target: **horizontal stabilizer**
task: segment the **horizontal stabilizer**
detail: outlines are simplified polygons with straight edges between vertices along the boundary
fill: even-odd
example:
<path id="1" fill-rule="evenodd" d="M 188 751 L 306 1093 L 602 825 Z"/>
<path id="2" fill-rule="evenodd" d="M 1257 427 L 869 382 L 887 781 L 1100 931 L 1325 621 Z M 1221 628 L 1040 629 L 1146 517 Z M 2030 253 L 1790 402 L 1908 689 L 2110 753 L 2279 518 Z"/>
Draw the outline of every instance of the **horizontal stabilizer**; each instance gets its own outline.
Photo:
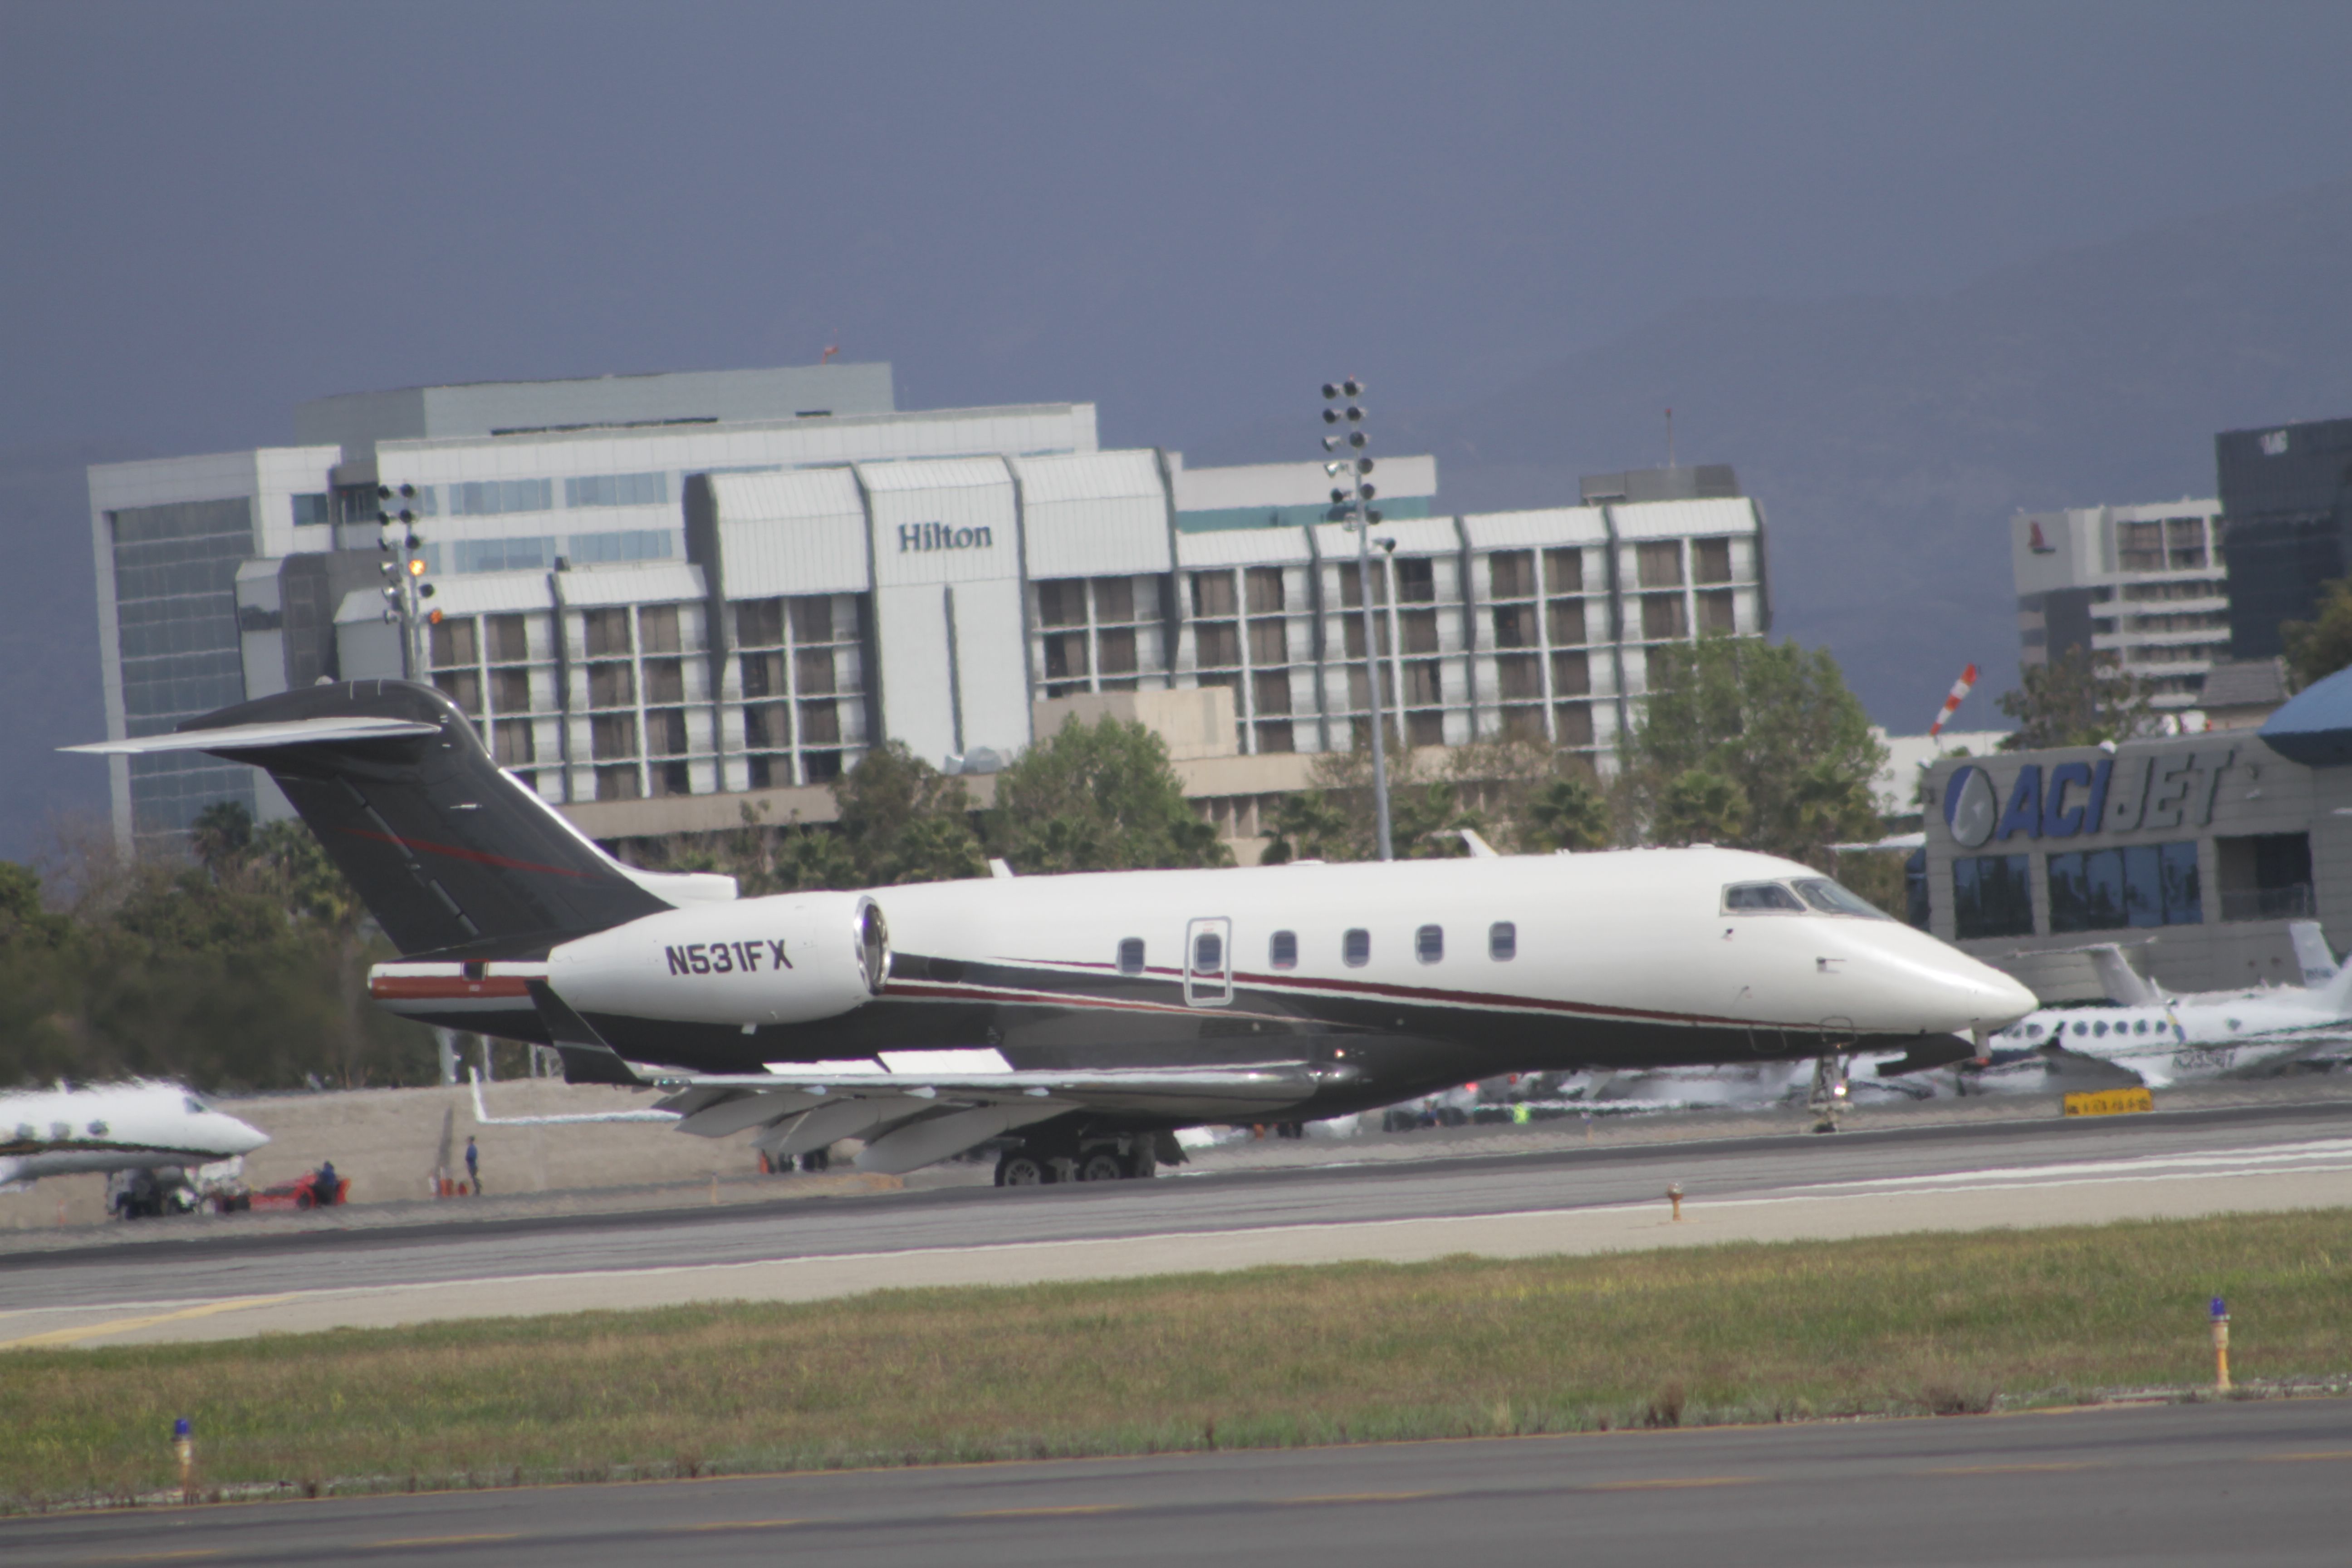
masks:
<path id="1" fill-rule="evenodd" d="M 2097 977 L 2108 998 L 2116 1004 L 2126 1006 L 2153 1005 L 2164 1001 L 2163 993 L 2130 967 L 2116 944 L 2096 944 L 2086 950 Z"/>
<path id="2" fill-rule="evenodd" d="M 183 731 L 60 748 L 64 752 L 108 755 L 134 755 L 164 752 L 247 751 L 333 742 L 351 742 L 439 733 L 436 724 L 383 717 L 354 715 L 314 718 Z"/>
<path id="3" fill-rule="evenodd" d="M 675 1112 L 649 1108 L 621 1111 L 511 1117 L 493 1117 L 488 1114 L 483 1100 L 479 1068 L 469 1068 L 476 1124 L 485 1126 L 531 1126 L 615 1122 L 651 1122 L 676 1125 L 680 1119 Z"/>

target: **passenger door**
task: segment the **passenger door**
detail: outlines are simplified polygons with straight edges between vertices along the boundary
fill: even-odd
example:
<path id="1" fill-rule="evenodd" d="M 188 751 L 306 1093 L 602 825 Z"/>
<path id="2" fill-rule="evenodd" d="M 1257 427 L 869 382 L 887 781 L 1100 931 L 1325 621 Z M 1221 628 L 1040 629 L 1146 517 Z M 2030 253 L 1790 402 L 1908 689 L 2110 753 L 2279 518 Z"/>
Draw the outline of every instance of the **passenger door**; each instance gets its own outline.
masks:
<path id="1" fill-rule="evenodd" d="M 1187 1006 L 1223 1006 L 1233 999 L 1231 921 L 1228 917 L 1194 919 L 1188 923 L 1185 946 L 1184 998 Z"/>

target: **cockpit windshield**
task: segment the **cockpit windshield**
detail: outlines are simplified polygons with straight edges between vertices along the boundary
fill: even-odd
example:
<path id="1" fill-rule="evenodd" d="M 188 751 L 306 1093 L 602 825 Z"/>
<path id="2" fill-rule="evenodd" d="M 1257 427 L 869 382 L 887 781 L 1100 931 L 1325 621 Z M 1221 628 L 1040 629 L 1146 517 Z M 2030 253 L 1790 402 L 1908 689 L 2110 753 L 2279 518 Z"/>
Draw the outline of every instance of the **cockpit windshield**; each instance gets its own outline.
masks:
<path id="1" fill-rule="evenodd" d="M 1786 887 L 1775 881 L 1730 885 L 1724 891 L 1723 908 L 1727 912 L 1805 912 L 1805 905 Z"/>
<path id="2" fill-rule="evenodd" d="M 187 1114 L 199 1115 L 210 1112 L 212 1108 L 200 1098 L 193 1094 L 184 1096 L 184 1108 Z"/>
<path id="3" fill-rule="evenodd" d="M 1891 918 L 1874 905 L 1830 879 L 1810 879 L 1794 883 L 1795 890 L 1808 904 L 1820 912 L 1885 921 Z"/>
<path id="4" fill-rule="evenodd" d="M 1879 920 L 1891 918 L 1864 900 L 1828 878 L 1803 879 L 1791 884 L 1763 882 L 1734 884 L 1724 889 L 1722 910 L 1727 913 L 1818 913 Z"/>

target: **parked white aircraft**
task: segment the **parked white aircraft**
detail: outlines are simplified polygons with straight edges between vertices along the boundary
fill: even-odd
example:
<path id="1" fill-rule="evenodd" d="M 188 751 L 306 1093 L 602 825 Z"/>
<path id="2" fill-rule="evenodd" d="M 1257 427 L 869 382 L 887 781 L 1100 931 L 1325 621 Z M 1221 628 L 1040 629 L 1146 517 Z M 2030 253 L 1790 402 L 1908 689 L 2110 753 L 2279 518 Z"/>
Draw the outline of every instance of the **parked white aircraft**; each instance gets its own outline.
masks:
<path id="1" fill-rule="evenodd" d="M 41 1177 L 144 1169 L 193 1168 L 239 1157 L 268 1142 L 267 1135 L 238 1119 L 217 1110 L 191 1090 L 169 1082 L 143 1081 L 107 1086 L 0 1092 L 0 1187 L 23 1186 Z"/>
<path id="2" fill-rule="evenodd" d="M 1960 1068 L 1961 1080 L 1970 1088 L 2038 1088 L 2054 1052 L 2093 1058 L 2132 1071 L 2151 1087 L 2274 1067 L 2290 1058 L 2352 1048 L 2352 966 L 2339 966 L 2315 921 L 2295 921 L 2289 930 L 2304 973 L 2304 985 L 2171 994 L 2131 969 L 2118 945 L 2104 944 L 2086 949 L 2112 1005 L 2042 1008 L 1998 1033 L 1988 1043 L 1988 1065 Z"/>
<path id="3" fill-rule="evenodd" d="M 110 754 L 201 751 L 267 768 L 404 956 L 371 974 L 379 1003 L 429 1024 L 558 1047 L 571 1080 L 661 1086 L 688 1133 L 756 1132 L 755 1148 L 782 1159 L 859 1137 L 862 1168 L 898 1173 L 999 1140 L 1005 1184 L 1148 1174 L 1188 1124 L 1327 1119 L 1509 1072 L 1803 1058 L 1998 1029 L 2032 1010 L 2033 995 L 2008 976 L 1906 926 L 1796 862 L 1716 847 L 1417 862 L 1013 878 L 738 900 L 731 878 L 648 873 L 617 863 L 488 755 L 463 713 L 432 688 L 372 680 L 289 691 L 191 721 L 180 731 L 72 749 Z"/>

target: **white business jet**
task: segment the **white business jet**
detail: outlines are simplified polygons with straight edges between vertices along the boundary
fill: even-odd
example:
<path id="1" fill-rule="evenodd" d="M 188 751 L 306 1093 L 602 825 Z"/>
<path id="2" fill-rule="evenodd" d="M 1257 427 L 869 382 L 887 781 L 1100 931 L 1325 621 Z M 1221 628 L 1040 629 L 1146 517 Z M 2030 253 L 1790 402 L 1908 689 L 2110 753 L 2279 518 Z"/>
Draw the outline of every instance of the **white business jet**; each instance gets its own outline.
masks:
<path id="1" fill-rule="evenodd" d="M 19 1189 L 42 1177 L 142 1170 L 191 1170 L 236 1159 L 268 1142 L 267 1135 L 242 1121 L 219 1110 L 185 1088 L 170 1082 L 143 1081 L 121 1084 L 0 1092 L 0 1189 Z"/>
<path id="2" fill-rule="evenodd" d="M 1149 1175 L 1188 1125 L 1338 1117 L 1508 1072 L 1806 1058 L 1997 1030 L 2032 1009 L 2033 995 L 2006 975 L 1880 913 L 1808 867 L 1761 855 L 1713 847 L 1414 862 L 1019 877 L 740 900 L 728 877 L 649 873 L 618 863 L 487 755 L 471 723 L 432 688 L 366 680 L 293 690 L 190 721 L 179 731 L 72 749 L 110 754 L 200 751 L 267 768 L 404 956 L 371 973 L 377 1002 L 424 1023 L 557 1047 L 571 1080 L 659 1087 L 688 1133 L 752 1133 L 759 1152 L 781 1160 L 861 1138 L 860 1167 L 898 1173 L 992 1143 L 1004 1184 Z"/>
<path id="3" fill-rule="evenodd" d="M 2352 966 L 2337 964 L 2316 921 L 2294 921 L 2288 929 L 2305 982 L 2299 986 L 2265 986 L 2222 992 L 2171 994 L 2133 970 L 2117 944 L 2085 948 L 2110 1001 L 2106 1005 L 2042 1007 L 1990 1037 L 1986 1064 L 1958 1069 L 1972 1089 L 2037 1088 L 2056 1054 L 2093 1058 L 2131 1071 L 2150 1087 L 2274 1068 L 2290 1060 L 2352 1051 Z"/>

